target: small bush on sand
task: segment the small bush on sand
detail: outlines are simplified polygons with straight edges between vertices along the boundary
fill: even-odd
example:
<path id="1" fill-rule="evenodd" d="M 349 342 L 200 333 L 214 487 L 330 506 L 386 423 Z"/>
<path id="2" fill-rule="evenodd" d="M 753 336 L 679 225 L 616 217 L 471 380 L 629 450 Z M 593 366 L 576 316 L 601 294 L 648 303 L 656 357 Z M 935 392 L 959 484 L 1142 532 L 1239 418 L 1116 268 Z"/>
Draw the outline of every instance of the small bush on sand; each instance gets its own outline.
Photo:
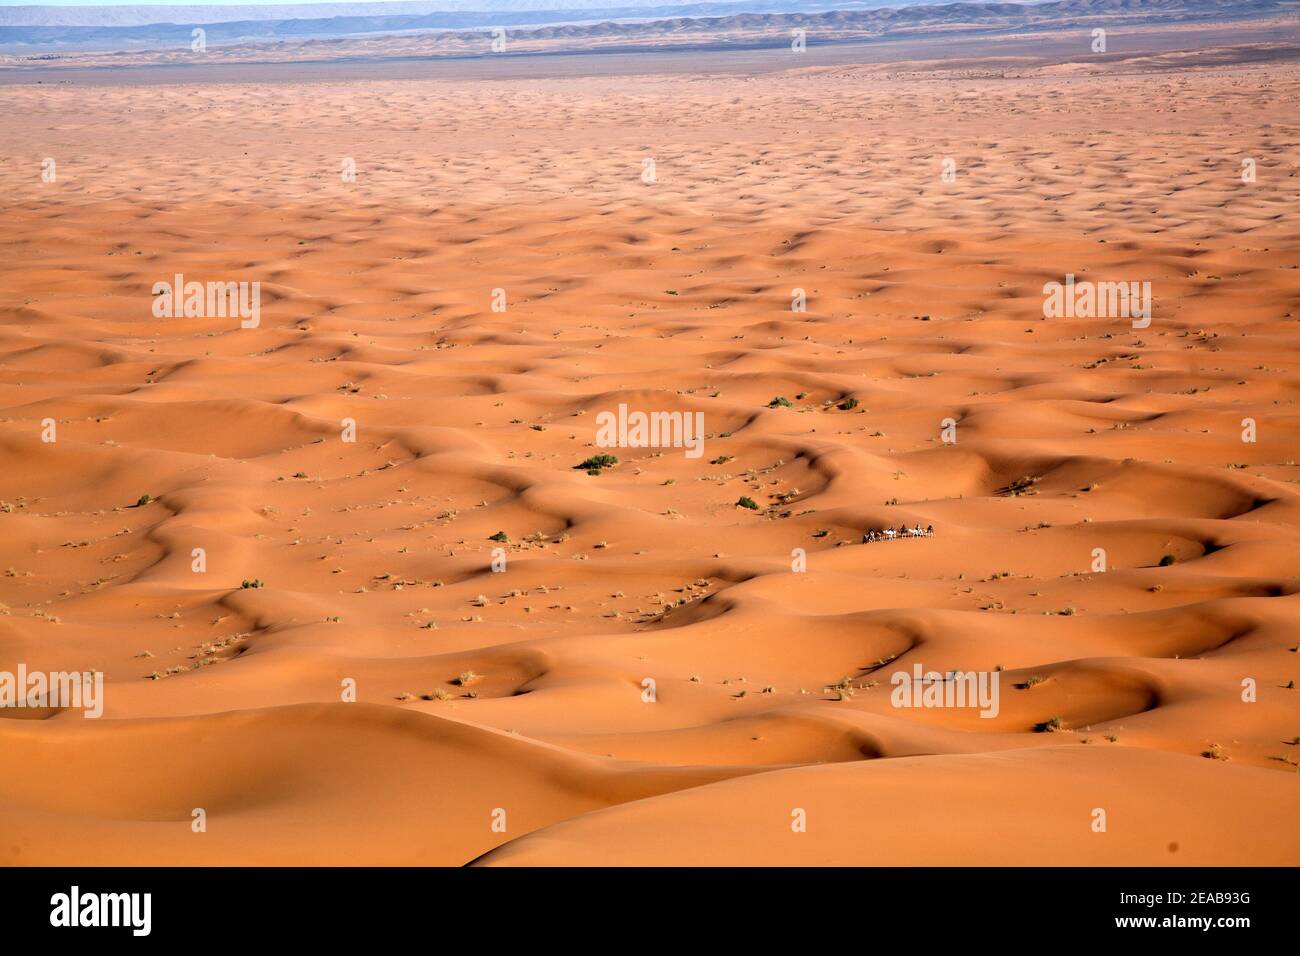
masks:
<path id="1" fill-rule="evenodd" d="M 618 457 L 605 453 L 601 453 L 592 456 L 575 466 L 575 470 L 584 470 L 593 475 L 599 474 L 602 469 L 611 467 L 618 463 Z"/>
<path id="2" fill-rule="evenodd" d="M 1035 485 L 1041 480 L 1038 476 L 1023 476 L 1016 479 L 999 491 L 999 494 L 1006 496 L 1017 496 L 1030 493 Z"/>

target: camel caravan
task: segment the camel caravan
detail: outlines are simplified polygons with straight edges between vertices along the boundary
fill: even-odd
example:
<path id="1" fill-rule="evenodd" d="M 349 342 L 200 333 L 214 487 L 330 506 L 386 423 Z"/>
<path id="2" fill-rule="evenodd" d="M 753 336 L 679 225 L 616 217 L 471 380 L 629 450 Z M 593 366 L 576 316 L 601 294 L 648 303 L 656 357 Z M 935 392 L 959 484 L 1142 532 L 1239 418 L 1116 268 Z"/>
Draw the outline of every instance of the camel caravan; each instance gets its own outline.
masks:
<path id="1" fill-rule="evenodd" d="M 886 541 L 912 537 L 930 537 L 934 535 L 933 525 L 923 528 L 919 526 L 911 527 L 901 526 L 897 529 L 887 528 L 882 531 L 870 530 L 863 535 L 862 543 L 873 543 L 879 541 Z"/>

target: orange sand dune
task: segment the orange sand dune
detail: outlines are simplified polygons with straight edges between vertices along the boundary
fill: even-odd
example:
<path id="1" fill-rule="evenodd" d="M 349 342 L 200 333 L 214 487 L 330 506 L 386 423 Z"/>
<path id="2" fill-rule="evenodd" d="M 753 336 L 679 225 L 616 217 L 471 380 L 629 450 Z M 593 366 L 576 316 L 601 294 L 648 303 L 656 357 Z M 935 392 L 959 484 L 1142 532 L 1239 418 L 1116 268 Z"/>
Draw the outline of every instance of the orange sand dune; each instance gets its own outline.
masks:
<path id="1" fill-rule="evenodd" d="M 350 855 L 402 865 L 455 865 L 499 843 L 491 814 L 503 807 L 506 829 L 528 830 L 609 805 L 712 782 L 728 773 L 621 764 L 564 752 L 540 742 L 439 717 L 403 713 L 387 706 L 307 706 L 105 726 L 114 741 L 110 748 L 90 722 L 52 721 L 49 730 L 27 721 L 9 721 L 1 761 L 9 781 L 0 817 L 7 835 L 4 864 L 120 864 L 126 846 L 146 846 L 150 861 L 173 865 L 283 865 L 339 863 Z M 212 824 L 200 841 L 191 830 L 194 808 L 204 809 Z"/>
<path id="2" fill-rule="evenodd" d="M 104 716 L 0 708 L 0 862 L 116 864 L 1300 864 L 1300 490 L 1300 235 L 1296 68 L 1264 66 L 969 79 L 848 67 L 710 75 L 263 84 L 7 86 L 0 171 L 0 670 L 103 671 Z M 1153 319 L 1043 317 L 1044 287 L 1065 278 L 1151 282 Z M 999 711 L 894 706 L 890 676 L 917 667 L 998 675 Z M 153 289 L 175 277 L 261 284 L 258 326 L 228 315 L 155 318 Z M 599 416 L 618 408 L 703 416 L 703 449 L 598 446 Z M 863 544 L 866 531 L 932 524 L 934 536 Z M 593 476 L 575 465 L 603 451 L 619 460 Z"/>
<path id="3" fill-rule="evenodd" d="M 475 862 L 493 865 L 717 865 L 719 861 L 742 865 L 1123 865 L 1138 857 L 1156 863 L 1206 866 L 1231 858 L 1250 859 L 1255 866 L 1294 864 L 1296 842 L 1275 837 L 1291 828 L 1295 789 L 1289 778 L 1248 767 L 1220 774 L 1209 765 L 1117 746 L 1109 753 L 1054 747 L 1043 750 L 869 762 L 783 770 L 693 789 L 596 812 L 540 830 L 498 848 Z M 1252 819 L 1238 814 L 1243 790 L 1271 809 Z M 1094 832 L 1091 825 L 1096 807 L 1107 809 L 1107 833 Z M 794 833 L 790 823 L 798 810 L 803 812 L 807 831 Z"/>

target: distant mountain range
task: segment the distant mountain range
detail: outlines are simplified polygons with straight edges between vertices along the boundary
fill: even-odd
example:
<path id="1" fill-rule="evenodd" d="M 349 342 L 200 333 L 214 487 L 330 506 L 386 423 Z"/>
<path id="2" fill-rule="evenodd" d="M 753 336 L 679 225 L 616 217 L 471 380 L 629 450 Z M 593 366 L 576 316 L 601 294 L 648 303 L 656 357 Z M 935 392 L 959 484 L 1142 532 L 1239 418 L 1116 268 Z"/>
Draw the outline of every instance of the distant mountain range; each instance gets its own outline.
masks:
<path id="1" fill-rule="evenodd" d="M 613 5 L 618 0 L 405 0 L 398 2 L 314 4 L 265 6 L 0 7 L 0 48 L 125 50 L 189 42 L 192 27 L 203 25 L 210 46 L 253 41 L 295 40 L 493 27 L 533 27 L 617 20 L 656 20 L 670 18 L 721 17 L 750 14 L 860 10 L 907 6 L 906 0 L 635 0 L 635 5 Z"/>
<path id="2" fill-rule="evenodd" d="M 0 27 L 16 26 L 121 27 L 168 23 L 193 25 L 215 23 L 363 18 L 420 17 L 432 14 L 461 13 L 493 14 L 508 13 L 544 13 L 551 22 L 557 13 L 570 14 L 613 8 L 611 0 L 377 0 L 373 2 L 281 4 L 66 6 L 30 5 L 0 7 Z M 815 0 L 787 0 L 781 3 L 745 3 L 732 0 L 707 5 L 721 7 L 779 7 L 790 12 L 813 8 L 824 9 L 833 5 Z M 850 0 L 839 5 L 848 8 L 872 8 L 884 6 L 906 6 L 919 0 Z M 687 7 L 681 0 L 638 0 L 634 7 L 648 10 Z"/>
<path id="3" fill-rule="evenodd" d="M 777 14 L 797 26 L 801 17 L 815 17 L 818 26 L 861 36 L 961 24 L 963 28 L 1042 29 L 1104 17 L 1122 18 L 1127 24 L 1157 19 L 1163 22 L 1191 22 L 1273 16 L 1300 9 L 1298 0 L 1053 0 L 1032 4 L 1019 2 L 922 4 L 885 0 L 721 0 L 687 3 L 676 0 L 639 0 L 635 6 L 608 6 L 609 0 L 412 0 L 405 2 L 294 5 L 285 6 L 61 8 L 53 7 L 0 8 L 0 48 L 19 53 L 78 51 L 135 51 L 188 46 L 194 25 L 203 25 L 208 47 L 368 36 L 433 33 L 492 27 L 528 27 L 539 40 L 581 29 L 585 35 L 693 30 L 751 30 L 763 27 L 767 18 Z M 99 12 L 109 22 L 98 24 L 14 24 L 14 11 L 43 10 L 52 16 L 76 10 L 84 20 Z M 179 19 L 124 25 L 110 19 L 126 10 Z M 200 19 L 183 19 L 183 15 L 199 12 Z M 271 15 L 292 11 L 288 19 Z M 402 9 L 402 13 L 380 13 L 388 9 Z M 238 16 L 242 19 L 220 20 L 220 16 Z"/>

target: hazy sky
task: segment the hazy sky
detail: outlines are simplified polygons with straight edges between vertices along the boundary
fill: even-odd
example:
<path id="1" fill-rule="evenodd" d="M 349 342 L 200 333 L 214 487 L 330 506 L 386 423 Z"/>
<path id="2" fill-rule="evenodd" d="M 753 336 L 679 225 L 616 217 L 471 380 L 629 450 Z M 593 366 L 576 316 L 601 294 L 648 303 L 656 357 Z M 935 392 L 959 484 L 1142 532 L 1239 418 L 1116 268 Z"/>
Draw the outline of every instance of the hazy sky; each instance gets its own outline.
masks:
<path id="1" fill-rule="evenodd" d="M 323 2 L 331 2 L 331 0 L 0 0 L 0 7 L 9 6 L 83 6 L 87 7 L 164 5 L 169 6 L 192 6 L 215 5 L 223 6 L 246 5 L 286 5 L 294 3 Z M 337 2 L 361 3 L 367 0 L 337 0 Z"/>

